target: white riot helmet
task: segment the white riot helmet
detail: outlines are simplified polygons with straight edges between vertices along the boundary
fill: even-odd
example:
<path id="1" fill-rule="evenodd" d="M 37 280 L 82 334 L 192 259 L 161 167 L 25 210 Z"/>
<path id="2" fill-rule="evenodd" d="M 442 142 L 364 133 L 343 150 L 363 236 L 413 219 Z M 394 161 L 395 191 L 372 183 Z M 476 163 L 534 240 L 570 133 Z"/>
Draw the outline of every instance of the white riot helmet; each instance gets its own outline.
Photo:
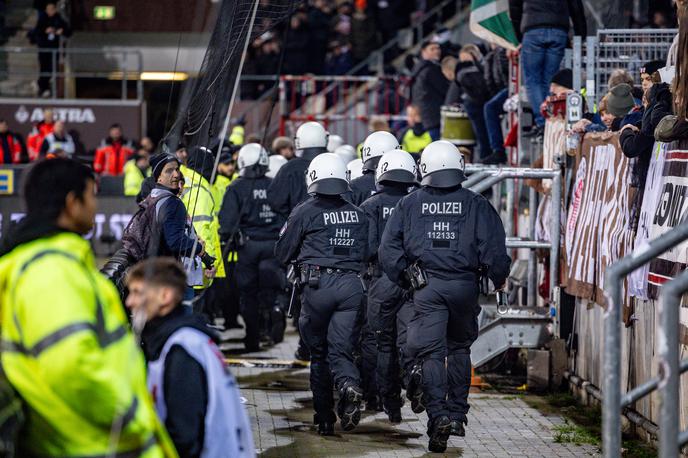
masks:
<path id="1" fill-rule="evenodd" d="M 385 131 L 376 131 L 369 135 L 364 141 L 361 152 L 364 166 L 364 170 L 370 170 L 374 171 L 377 165 L 378 158 L 386 152 L 396 149 L 401 149 L 398 141 L 394 135 Z"/>
<path id="2" fill-rule="evenodd" d="M 349 189 L 347 175 L 348 175 L 346 166 L 336 154 L 330 153 L 322 153 L 312 160 L 306 172 L 306 183 L 308 193 L 314 193 L 328 195 L 339 195 L 345 192 Z"/>
<path id="3" fill-rule="evenodd" d="M 279 154 L 275 154 L 270 156 L 269 157 L 269 168 L 267 174 L 265 175 L 271 178 L 274 178 L 281 167 L 289 161 L 283 156 Z"/>
<path id="4" fill-rule="evenodd" d="M 269 165 L 268 152 L 264 147 L 257 143 L 250 143 L 241 147 L 238 154 L 237 164 L 240 176 L 263 176 Z"/>
<path id="5" fill-rule="evenodd" d="M 327 145 L 327 150 L 331 153 L 335 153 L 337 149 L 338 148 L 344 144 L 344 141 L 342 137 L 338 135 L 334 134 L 329 134 Z"/>
<path id="6" fill-rule="evenodd" d="M 329 134 L 321 124 L 317 122 L 306 122 L 298 128 L 294 139 L 294 143 L 296 150 L 302 150 L 308 148 L 326 148 L 328 144 L 328 138 Z"/>
<path id="7" fill-rule="evenodd" d="M 448 141 L 442 140 L 438 140 L 433 142 L 424 149 L 420 161 L 420 169 L 422 177 L 421 184 L 433 187 L 442 188 L 455 187 L 466 179 L 464 174 L 465 166 L 464 156 L 459 151 L 455 145 Z"/>
<path id="8" fill-rule="evenodd" d="M 408 152 L 401 150 L 392 150 L 384 154 L 379 161 L 376 172 L 376 182 L 379 183 L 386 181 L 411 184 L 416 182 L 417 170 L 416 164 L 414 159 Z"/>
<path id="9" fill-rule="evenodd" d="M 362 159 L 358 158 L 351 161 L 347 164 L 347 168 L 349 175 L 349 179 L 352 180 L 359 177 L 363 176 L 363 164 Z"/>
<path id="10" fill-rule="evenodd" d="M 349 164 L 348 163 L 356 158 L 356 151 L 354 147 L 350 145 L 341 145 L 333 152 L 340 157 L 345 164 Z"/>

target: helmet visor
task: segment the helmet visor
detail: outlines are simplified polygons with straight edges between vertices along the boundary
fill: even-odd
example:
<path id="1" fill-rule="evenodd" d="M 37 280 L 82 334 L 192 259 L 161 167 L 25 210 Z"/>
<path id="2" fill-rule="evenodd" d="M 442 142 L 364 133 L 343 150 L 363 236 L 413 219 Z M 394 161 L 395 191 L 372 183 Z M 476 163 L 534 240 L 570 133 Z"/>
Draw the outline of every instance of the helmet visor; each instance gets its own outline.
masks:
<path id="1" fill-rule="evenodd" d="M 447 169 L 443 170 L 439 170 L 428 174 L 422 178 L 421 185 L 439 188 L 448 188 L 456 186 L 466 180 L 464 172 L 457 169 Z"/>
<path id="2" fill-rule="evenodd" d="M 346 180 L 339 178 L 325 178 L 312 183 L 308 187 L 308 193 L 312 193 L 328 195 L 341 195 L 349 190 L 348 184 Z"/>

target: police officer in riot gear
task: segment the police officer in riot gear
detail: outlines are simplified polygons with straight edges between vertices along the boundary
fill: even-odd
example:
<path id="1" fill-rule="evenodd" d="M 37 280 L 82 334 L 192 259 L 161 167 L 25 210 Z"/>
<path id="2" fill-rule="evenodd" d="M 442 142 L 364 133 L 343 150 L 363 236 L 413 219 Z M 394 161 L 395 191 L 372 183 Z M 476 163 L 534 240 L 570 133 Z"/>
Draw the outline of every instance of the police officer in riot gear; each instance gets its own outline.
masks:
<path id="1" fill-rule="evenodd" d="M 376 191 L 375 182 L 375 171 L 381 156 L 387 152 L 396 149 L 400 149 L 399 142 L 393 134 L 385 131 L 378 131 L 370 134 L 365 140 L 361 150 L 363 165 L 363 176 L 352 180 L 350 185 L 352 192 L 352 201 L 355 205 L 359 205 L 368 198 Z"/>
<path id="2" fill-rule="evenodd" d="M 403 403 L 401 395 L 400 365 L 409 366 L 404 348 L 406 340 L 406 329 L 412 309 L 407 292 L 389 279 L 380 269 L 377 258 L 377 251 L 384 228 L 396 205 L 416 184 L 417 174 L 416 163 L 410 154 L 401 150 L 393 150 L 382 155 L 377 167 L 376 178 L 378 192 L 363 203 L 361 207 L 368 217 L 370 226 L 369 275 L 370 279 L 368 291 L 367 310 L 368 325 L 375 335 L 377 344 L 376 381 L 377 387 L 384 409 L 392 423 L 401 423 L 401 407 Z"/>
<path id="3" fill-rule="evenodd" d="M 384 131 L 377 131 L 369 135 L 365 140 L 361 149 L 363 165 L 363 175 L 352 180 L 350 184 L 351 192 L 347 197 L 356 205 L 360 205 L 376 192 L 375 171 L 381 156 L 386 152 L 400 148 L 398 141 L 391 133 Z M 363 384 L 366 400 L 366 409 L 371 410 L 384 410 L 378 398 L 378 389 L 375 379 L 375 370 L 377 363 L 377 353 L 375 336 L 368 323 L 366 314 L 362 317 L 359 348 L 361 357 L 360 362 L 363 379 Z"/>
<path id="4" fill-rule="evenodd" d="M 308 197 L 304 175 L 312 160 L 320 154 L 327 152 L 329 134 L 322 125 L 316 122 L 306 122 L 297 129 L 294 141 L 296 157 L 282 166 L 267 190 L 268 203 L 273 210 L 285 219 L 287 218 L 296 206 Z M 308 351 L 301 338 L 295 356 L 299 360 L 309 360 Z M 298 319 L 300 305 L 295 303 L 294 316 Z"/>
<path id="5" fill-rule="evenodd" d="M 326 153 L 315 158 L 308 168 L 306 180 L 310 197 L 295 208 L 281 231 L 275 250 L 278 260 L 284 264 L 296 263 L 300 270 L 303 289 L 301 300 L 302 308 L 299 323 L 301 335 L 311 352 L 310 382 L 313 393 L 315 415 L 314 420 L 320 435 L 332 435 L 335 419 L 333 393 L 333 381 L 339 392 L 338 414 L 343 429 L 348 432 L 358 424 L 363 393 L 360 387 L 360 375 L 353 358 L 357 320 L 362 310 L 364 291 L 361 276 L 368 251 L 368 220 L 362 211 L 341 197 L 348 189 L 346 165 L 334 154 Z"/>
<path id="6" fill-rule="evenodd" d="M 327 152 L 327 147 L 329 135 L 323 126 L 316 122 L 308 122 L 303 124 L 297 129 L 294 143 L 296 150 L 296 157 L 282 166 L 268 189 L 268 201 L 272 209 L 285 218 L 289 216 L 294 207 L 307 198 L 307 192 L 304 178 L 304 174 L 310 163 L 319 154 Z"/>
<path id="7" fill-rule="evenodd" d="M 462 187 L 464 164 L 463 157 L 454 145 L 445 141 L 435 141 L 423 151 L 420 162 L 422 188 L 401 199 L 386 226 L 378 253 L 381 266 L 391 280 L 400 283 L 410 280 L 414 286 L 413 299 L 414 316 L 409 323 L 407 349 L 421 364 L 423 394 L 429 418 L 428 429 L 430 451 L 444 452 L 450 434 L 463 435 L 469 407 L 467 400 L 471 374 L 470 347 L 478 335 L 479 291 L 478 271 L 482 269 L 498 289 L 503 288 L 509 272 L 510 263 L 505 244 L 505 234 L 499 215 L 485 198 Z"/>
<path id="8" fill-rule="evenodd" d="M 252 143 L 243 146 L 239 151 L 237 161 L 239 176 L 227 188 L 219 215 L 220 235 L 224 241 L 234 239 L 238 250 L 237 266 L 235 271 L 240 292 L 241 313 L 246 325 L 245 348 L 250 351 L 259 351 L 260 333 L 260 298 L 264 303 L 263 309 L 268 308 L 272 311 L 275 306 L 277 293 L 284 284 L 282 271 L 274 255 L 274 245 L 284 220 L 272 210 L 267 201 L 267 190 L 272 180 L 265 176 L 268 169 L 268 153 L 260 144 Z M 275 329 L 274 334 L 284 333 L 284 317 L 277 313 L 273 313 Z M 282 340 L 278 336 L 272 336 L 274 340 Z"/>

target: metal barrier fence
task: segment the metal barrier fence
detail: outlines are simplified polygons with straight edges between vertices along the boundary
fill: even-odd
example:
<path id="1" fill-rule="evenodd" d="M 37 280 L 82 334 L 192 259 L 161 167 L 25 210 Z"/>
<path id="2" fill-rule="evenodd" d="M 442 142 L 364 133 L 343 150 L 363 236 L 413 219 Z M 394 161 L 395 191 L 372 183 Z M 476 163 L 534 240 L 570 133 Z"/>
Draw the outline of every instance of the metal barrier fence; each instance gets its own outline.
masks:
<path id="1" fill-rule="evenodd" d="M 550 229 L 552 236 L 551 242 L 536 240 L 535 220 L 537 212 L 537 193 L 533 187 L 529 188 L 529 217 L 530 221 L 529 234 L 527 238 L 515 237 L 512 215 L 519 212 L 519 194 L 514 183 L 528 179 L 552 179 L 552 190 L 551 199 L 553 203 L 562 201 L 562 172 L 560 162 L 555 159 L 553 169 L 545 169 L 518 167 L 499 167 L 470 164 L 465 167 L 468 178 L 462 185 L 475 192 L 480 193 L 496 186 L 496 193 L 498 203 L 495 207 L 499 210 L 501 206 L 501 183 L 506 182 L 505 212 L 507 216 L 505 227 L 507 238 L 507 248 L 512 249 L 523 248 L 529 250 L 528 264 L 527 289 L 528 293 L 526 307 L 535 307 L 537 295 L 537 261 L 534 250 L 547 248 L 550 252 L 549 265 L 550 278 L 554 279 L 558 278 L 559 267 L 560 227 L 562 205 L 556 205 L 550 221 Z M 559 336 L 558 327 L 558 305 L 556 280 L 551 280 L 550 285 L 550 298 L 555 306 L 555 336 Z"/>
<path id="2" fill-rule="evenodd" d="M 95 48 L 77 48 L 63 47 L 57 48 L 11 47 L 0 47 L 0 61 L 8 62 L 13 61 L 16 65 L 5 65 L 0 68 L 0 81 L 15 83 L 18 92 L 21 85 L 24 91 L 39 77 L 50 79 L 51 98 L 76 98 L 76 80 L 87 78 L 120 82 L 120 100 L 132 100 L 128 95 L 128 81 L 136 81 L 136 100 L 143 100 L 143 65 L 141 52 L 129 50 L 106 50 Z M 52 71 L 41 72 L 37 64 L 40 54 L 50 54 Z M 26 96 L 30 94 L 4 91 L 4 96 Z"/>
<path id="3" fill-rule="evenodd" d="M 280 135 L 293 135 L 298 124 L 307 121 L 320 121 L 331 131 L 341 135 L 348 144 L 357 145 L 368 133 L 368 123 L 374 117 L 391 123 L 405 119 L 404 110 L 406 106 L 409 82 L 409 78 L 394 76 L 282 76 L 280 80 Z"/>
<path id="4" fill-rule="evenodd" d="M 604 317 L 605 324 L 603 363 L 604 379 L 603 394 L 603 429 L 602 434 L 604 456 L 609 458 L 621 456 L 621 413 L 623 408 L 628 406 L 659 388 L 662 399 L 660 417 L 660 453 L 663 458 L 677 457 L 679 447 L 688 443 L 688 430 L 679 434 L 679 375 L 688 370 L 688 359 L 679 362 L 679 307 L 682 294 L 688 290 L 688 273 L 685 272 L 663 286 L 659 304 L 660 321 L 658 331 L 660 358 L 660 376 L 639 385 L 625 394 L 621 392 L 621 320 L 623 300 L 622 285 L 626 276 L 651 260 L 688 239 L 688 223 L 683 223 L 649 243 L 647 247 L 635 251 L 610 266 L 606 272 L 605 291 L 608 298 L 608 307 Z"/>
<path id="5" fill-rule="evenodd" d="M 669 49 L 674 38 L 678 32 L 676 29 L 602 29 L 597 32 L 594 70 L 596 86 L 597 102 L 609 90 L 607 82 L 612 72 L 616 69 L 620 68 L 628 70 L 634 78 L 638 80 L 640 68 L 648 61 L 657 60 L 666 60 Z M 592 75 L 588 74 L 588 80 Z"/>

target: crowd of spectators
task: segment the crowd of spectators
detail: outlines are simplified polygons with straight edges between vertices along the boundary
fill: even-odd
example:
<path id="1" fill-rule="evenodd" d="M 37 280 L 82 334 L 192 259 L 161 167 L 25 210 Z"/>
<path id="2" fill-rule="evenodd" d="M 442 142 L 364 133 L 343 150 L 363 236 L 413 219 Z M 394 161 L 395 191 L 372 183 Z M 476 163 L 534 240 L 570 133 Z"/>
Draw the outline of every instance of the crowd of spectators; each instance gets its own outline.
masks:
<path id="1" fill-rule="evenodd" d="M 409 27 L 414 19 L 438 5 L 440 0 L 313 0 L 308 6 L 304 5 L 295 12 L 287 25 L 270 30 L 256 39 L 249 48 L 249 54 L 245 64 L 244 74 L 274 76 L 279 70 L 280 55 L 284 50 L 284 58 L 281 73 L 297 75 L 309 74 L 324 75 L 343 75 L 368 58 L 372 52 L 393 38 L 399 30 Z M 267 79 L 263 82 L 248 81 L 242 85 L 242 95 L 247 98 L 255 97 L 273 84 Z M 395 53 L 389 53 L 386 57 L 391 58 Z"/>

